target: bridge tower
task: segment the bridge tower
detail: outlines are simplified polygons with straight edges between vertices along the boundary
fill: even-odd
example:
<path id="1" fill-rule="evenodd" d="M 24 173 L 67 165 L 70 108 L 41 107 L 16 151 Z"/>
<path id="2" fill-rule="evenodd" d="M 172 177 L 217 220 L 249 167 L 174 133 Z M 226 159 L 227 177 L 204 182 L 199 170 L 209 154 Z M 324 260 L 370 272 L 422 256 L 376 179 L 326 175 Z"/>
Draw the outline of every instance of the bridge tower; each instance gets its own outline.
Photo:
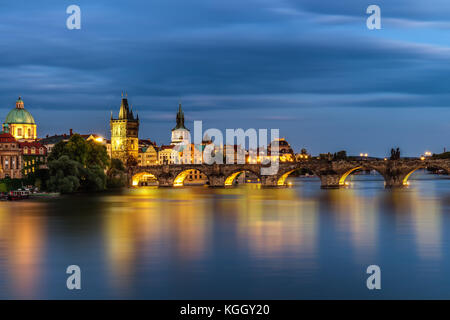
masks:
<path id="1" fill-rule="evenodd" d="M 111 158 L 121 160 L 125 166 L 130 162 L 134 162 L 133 159 L 137 161 L 138 155 L 138 142 L 139 120 L 138 114 L 134 118 L 132 107 L 129 106 L 127 96 L 122 94 L 122 99 L 118 119 L 113 118 L 113 114 L 111 113 L 110 125 L 111 133 Z"/>

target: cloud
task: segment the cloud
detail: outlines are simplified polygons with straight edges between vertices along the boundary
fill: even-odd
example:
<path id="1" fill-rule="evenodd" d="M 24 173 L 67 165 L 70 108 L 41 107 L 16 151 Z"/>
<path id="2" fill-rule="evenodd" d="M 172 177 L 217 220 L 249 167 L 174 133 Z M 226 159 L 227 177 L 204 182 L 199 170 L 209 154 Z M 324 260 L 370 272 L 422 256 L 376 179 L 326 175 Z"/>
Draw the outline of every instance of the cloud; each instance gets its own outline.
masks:
<path id="1" fill-rule="evenodd" d="M 41 110 L 97 111 L 99 120 L 103 111 L 109 117 L 109 109 L 117 112 L 121 91 L 127 91 L 135 109 L 142 113 L 142 121 L 167 123 L 180 98 L 189 118 L 222 119 L 224 123 L 233 123 L 233 114 L 238 111 L 250 127 L 271 121 L 287 123 L 285 130 L 295 133 L 296 127 L 288 119 L 302 119 L 307 111 L 313 118 L 326 108 L 366 110 L 376 108 L 382 110 L 422 108 L 425 115 L 430 108 L 449 108 L 449 98 L 450 54 L 445 34 L 450 5 L 440 0 L 436 0 L 440 6 L 425 5 L 417 0 L 381 1 L 383 30 L 371 32 L 365 28 L 366 4 L 358 0 L 347 0 L 345 4 L 327 0 L 319 1 L 258 0 L 217 2 L 201 0 L 109 1 L 77 1 L 82 10 L 82 30 L 70 31 L 65 28 L 65 8 L 72 3 L 57 0 L 33 2 L 19 0 L 8 2 L 2 9 L 0 32 L 3 36 L 0 51 L 0 105 L 11 106 L 18 95 L 23 95 L 26 104 Z"/>

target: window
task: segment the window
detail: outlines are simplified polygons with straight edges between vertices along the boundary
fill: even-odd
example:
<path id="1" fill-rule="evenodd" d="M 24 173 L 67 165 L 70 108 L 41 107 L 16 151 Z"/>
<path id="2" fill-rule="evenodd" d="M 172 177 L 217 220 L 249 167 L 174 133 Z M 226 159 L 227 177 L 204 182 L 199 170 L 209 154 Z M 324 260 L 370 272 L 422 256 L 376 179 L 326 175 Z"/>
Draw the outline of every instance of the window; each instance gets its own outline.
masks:
<path id="1" fill-rule="evenodd" d="M 17 134 L 18 136 L 22 136 L 22 128 L 18 128 L 17 130 Z"/>
<path id="2" fill-rule="evenodd" d="M 32 136 L 31 132 L 31 128 L 28 128 L 28 137 L 31 137 Z"/>

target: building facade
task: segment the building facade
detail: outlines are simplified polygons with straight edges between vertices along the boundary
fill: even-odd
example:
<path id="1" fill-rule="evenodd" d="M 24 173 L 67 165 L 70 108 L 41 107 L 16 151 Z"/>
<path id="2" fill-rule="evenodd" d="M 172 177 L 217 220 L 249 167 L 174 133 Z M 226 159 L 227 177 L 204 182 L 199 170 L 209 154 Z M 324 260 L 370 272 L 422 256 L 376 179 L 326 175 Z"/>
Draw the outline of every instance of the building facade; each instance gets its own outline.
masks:
<path id="1" fill-rule="evenodd" d="M 10 111 L 7 116 L 3 125 L 3 132 L 9 133 L 16 139 L 20 141 L 31 141 L 36 140 L 37 136 L 37 127 L 34 119 L 30 112 L 25 109 L 23 101 L 20 96 L 16 102 L 15 108 Z"/>
<path id="2" fill-rule="evenodd" d="M 141 166 L 147 166 L 156 165 L 159 163 L 158 158 L 158 154 L 157 149 L 155 146 L 151 145 L 147 145 L 139 148 L 138 159 L 138 165 Z"/>
<path id="3" fill-rule="evenodd" d="M 158 158 L 159 164 L 179 164 L 181 163 L 180 156 L 179 152 L 173 148 L 175 147 L 173 146 L 168 146 L 162 145 L 164 146 L 161 146 L 159 151 L 158 154 Z"/>
<path id="4" fill-rule="evenodd" d="M 0 178 L 2 179 L 7 177 L 12 178 L 22 178 L 22 153 L 20 148 L 19 143 L 10 133 L 0 133 Z"/>
<path id="5" fill-rule="evenodd" d="M 39 169 L 46 168 L 47 164 L 46 162 L 47 158 L 47 150 L 45 146 L 38 142 L 20 142 L 19 144 L 22 154 L 22 159 L 23 175 L 27 175 L 35 172 Z"/>
<path id="6" fill-rule="evenodd" d="M 111 130 L 111 158 L 121 160 L 126 166 L 130 160 L 137 163 L 138 159 L 139 144 L 138 140 L 139 122 L 139 116 L 134 117 L 132 109 L 129 107 L 127 98 L 122 98 L 118 119 L 114 119 L 112 113 L 111 114 L 110 126 Z"/>

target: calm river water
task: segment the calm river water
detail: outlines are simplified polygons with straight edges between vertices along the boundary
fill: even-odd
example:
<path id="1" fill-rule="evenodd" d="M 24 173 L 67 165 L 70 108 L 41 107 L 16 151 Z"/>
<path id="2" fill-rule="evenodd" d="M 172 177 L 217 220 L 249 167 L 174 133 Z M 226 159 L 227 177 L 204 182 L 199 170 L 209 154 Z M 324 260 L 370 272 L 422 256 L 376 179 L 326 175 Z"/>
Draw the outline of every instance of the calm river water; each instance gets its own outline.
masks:
<path id="1" fill-rule="evenodd" d="M 19 202 L 0 202 L 0 298 L 65 298 L 218 299 L 395 298 L 450 298 L 450 178 L 418 172 L 413 175 L 410 187 L 403 190 L 385 190 L 378 175 L 352 176 L 350 188 L 337 190 L 321 190 L 319 181 L 313 178 L 295 178 L 290 189 L 260 189 L 256 184 L 231 189 L 211 189 L 204 187 L 188 187 L 177 189 L 146 189 L 130 190 L 121 194 L 108 194 L 62 197 L 55 200 L 31 200 Z M 366 267 L 373 264 L 381 267 L 381 290 L 369 291 L 366 286 Z M 77 264 L 81 269 L 81 291 L 66 289 L 66 267 Z"/>

